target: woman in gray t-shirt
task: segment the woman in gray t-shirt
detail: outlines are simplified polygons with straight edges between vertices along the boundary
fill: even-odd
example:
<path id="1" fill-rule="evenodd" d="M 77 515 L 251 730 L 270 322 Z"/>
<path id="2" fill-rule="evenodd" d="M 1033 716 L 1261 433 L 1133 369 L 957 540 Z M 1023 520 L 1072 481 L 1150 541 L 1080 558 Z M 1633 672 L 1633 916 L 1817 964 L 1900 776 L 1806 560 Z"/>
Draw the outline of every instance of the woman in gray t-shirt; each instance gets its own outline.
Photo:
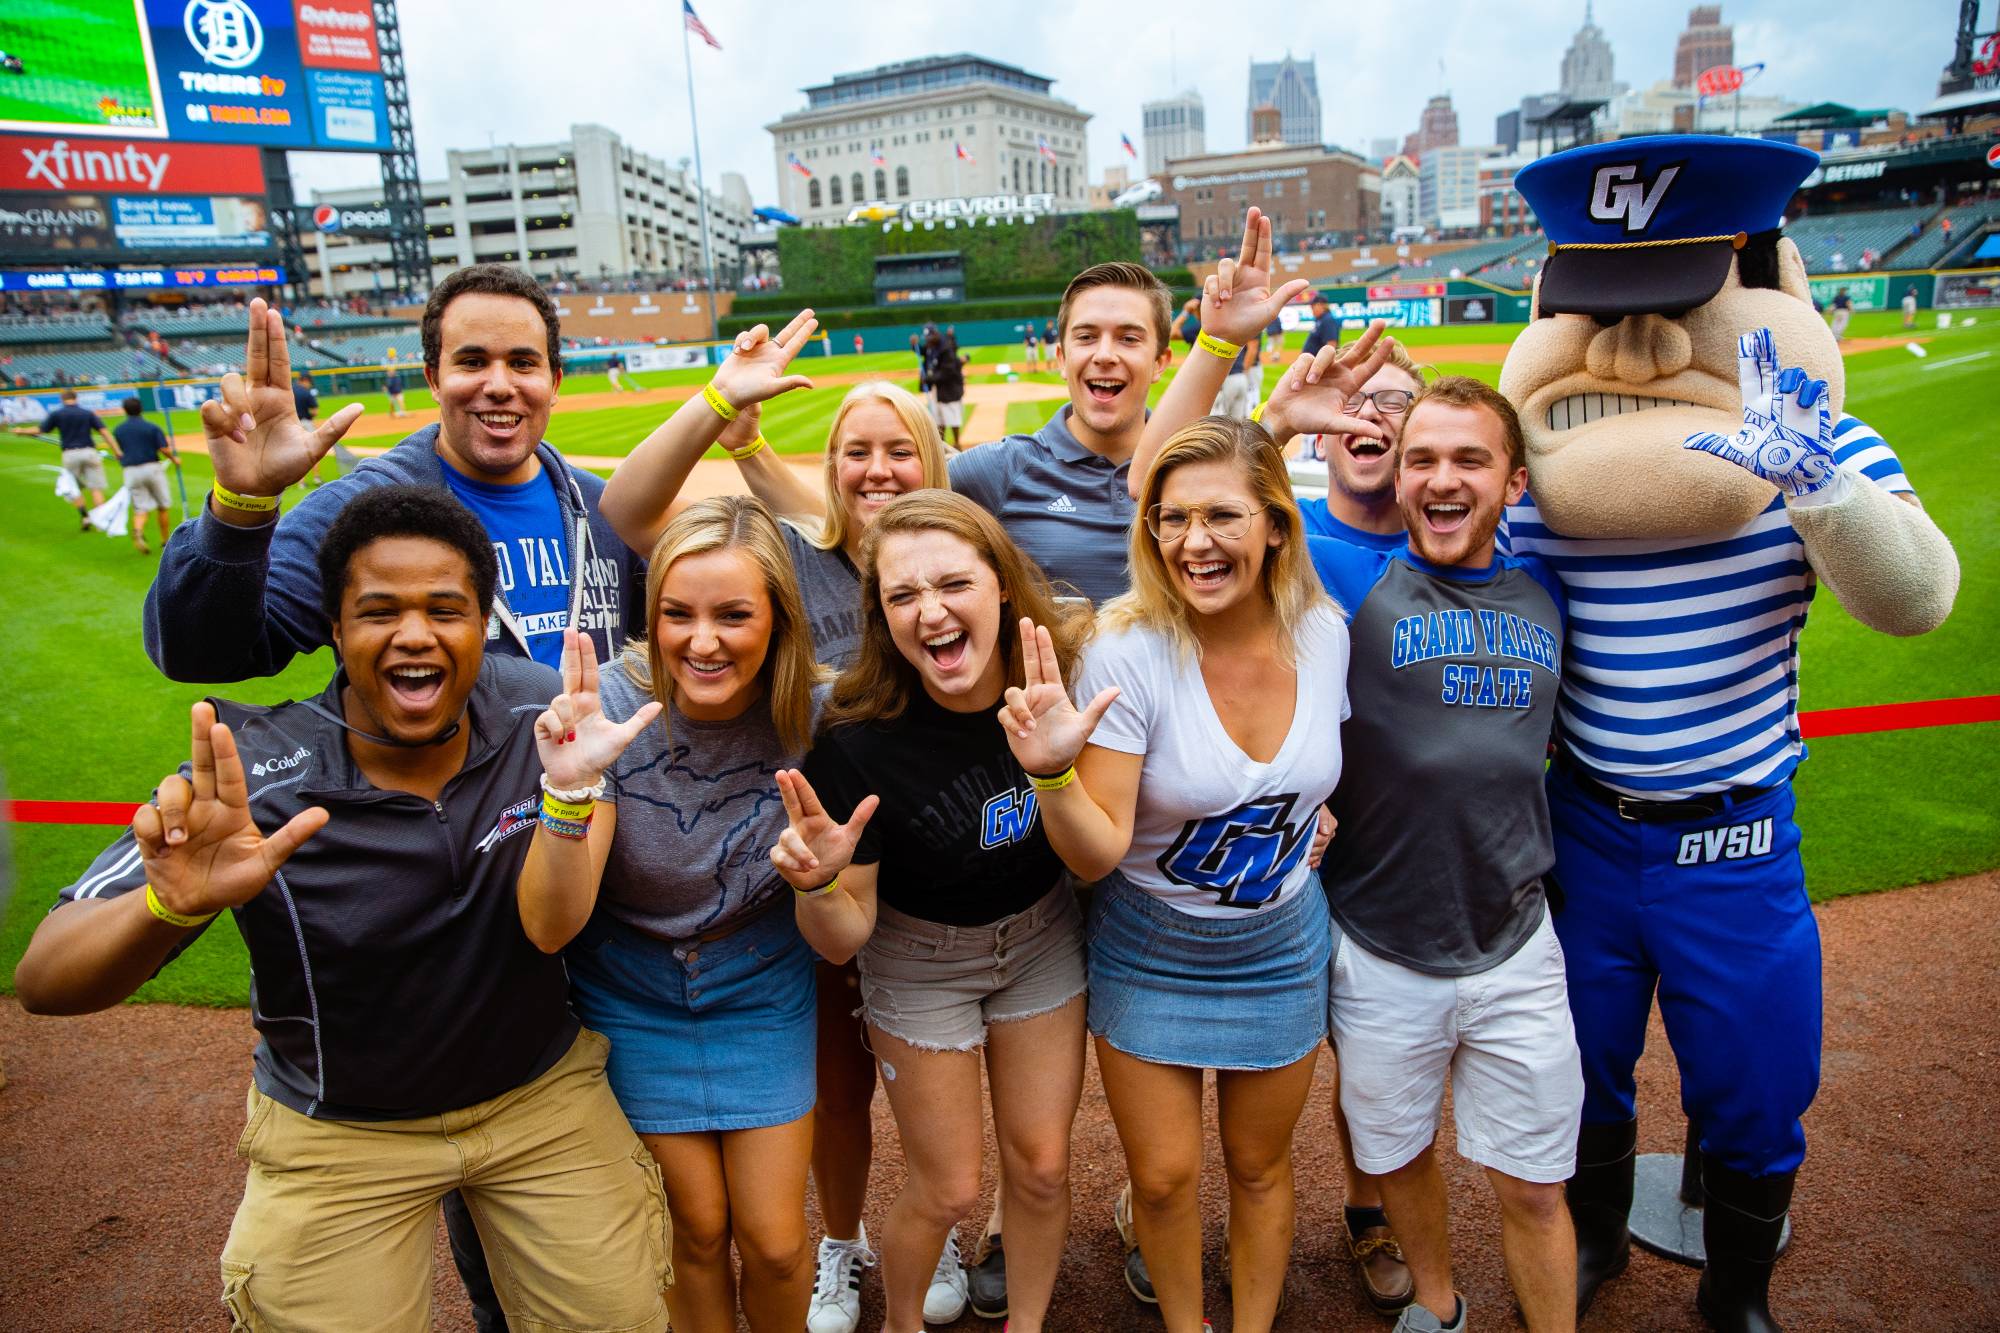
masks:
<path id="1" fill-rule="evenodd" d="M 628 721 L 657 701 L 663 708 L 609 766 L 588 831 L 587 887 L 596 904 L 590 925 L 567 951 L 574 1003 L 586 1024 L 612 1040 L 606 1075 L 626 1115 L 662 1168 L 673 1225 L 676 1283 L 666 1298 L 676 1328 L 733 1327 L 739 1303 L 728 1249 L 734 1240 L 742 1267 L 741 1312 L 757 1333 L 794 1333 L 805 1324 L 813 1274 L 803 1200 L 813 1143 L 817 1006 L 813 955 L 798 933 L 790 896 L 766 855 L 787 822 L 775 774 L 798 763 L 808 746 L 822 688 L 789 555 L 775 519 L 757 500 L 735 495 L 694 503 L 668 524 L 652 550 L 646 592 L 652 630 L 600 674 L 597 705 L 612 723 Z"/>

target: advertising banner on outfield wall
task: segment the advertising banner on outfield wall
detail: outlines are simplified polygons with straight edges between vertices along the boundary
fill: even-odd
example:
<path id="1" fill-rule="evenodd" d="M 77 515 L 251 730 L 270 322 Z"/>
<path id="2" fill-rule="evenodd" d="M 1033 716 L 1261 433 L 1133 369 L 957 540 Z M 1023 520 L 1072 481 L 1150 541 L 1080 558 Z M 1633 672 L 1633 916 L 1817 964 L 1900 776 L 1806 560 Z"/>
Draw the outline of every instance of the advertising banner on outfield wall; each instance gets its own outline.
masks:
<path id="1" fill-rule="evenodd" d="M 1810 285 L 1813 298 L 1822 306 L 1829 307 L 1835 297 L 1844 287 L 1856 311 L 1871 311 L 1889 308 L 1890 304 L 1887 294 L 1888 279 L 1883 275 L 1812 279 Z"/>
<path id="2" fill-rule="evenodd" d="M 2000 270 L 1986 270 L 1975 272 L 1942 273 L 1937 276 L 1933 305 L 1941 309 L 1982 308 L 2000 306 Z"/>
<path id="3" fill-rule="evenodd" d="M 103 196 L 87 194 L 51 194 L 20 192 L 0 192 L 0 251 L 12 258 L 49 260 L 68 252 L 111 250 L 114 246 L 109 203 Z"/>
<path id="4" fill-rule="evenodd" d="M 267 206 L 262 198 L 224 196 L 203 198 L 148 197 L 112 199 L 114 228 L 119 246 L 132 249 L 178 249 L 263 250 L 273 245 Z"/>
<path id="5" fill-rule="evenodd" d="M 1497 300 L 1494 296 L 1476 295 L 1472 296 L 1454 296 L 1447 298 L 1445 322 L 1451 324 L 1489 323 L 1496 321 Z"/>
<path id="6" fill-rule="evenodd" d="M 628 370 L 635 372 L 686 368 L 704 365 L 707 360 L 706 349 L 699 347 L 645 347 L 622 351 Z"/>

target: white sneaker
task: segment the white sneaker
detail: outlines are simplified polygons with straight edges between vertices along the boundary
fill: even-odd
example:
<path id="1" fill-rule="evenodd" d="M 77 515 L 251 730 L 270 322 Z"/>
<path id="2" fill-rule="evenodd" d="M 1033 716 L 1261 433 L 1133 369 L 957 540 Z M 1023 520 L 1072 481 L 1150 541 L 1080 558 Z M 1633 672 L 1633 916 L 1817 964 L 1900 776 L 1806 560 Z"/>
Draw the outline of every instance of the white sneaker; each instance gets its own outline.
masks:
<path id="1" fill-rule="evenodd" d="M 863 1270 L 876 1264 L 876 1255 L 868 1248 L 864 1223 L 859 1239 L 846 1241 L 823 1237 L 818 1249 L 816 1278 L 806 1322 L 807 1333 L 856 1333 L 860 1319 Z"/>
<path id="2" fill-rule="evenodd" d="M 955 1232 L 948 1232 L 945 1244 L 925 1297 L 923 1308 L 924 1319 L 931 1323 L 950 1323 L 960 1318 L 966 1309 L 969 1297 L 969 1283 L 961 1263 Z"/>

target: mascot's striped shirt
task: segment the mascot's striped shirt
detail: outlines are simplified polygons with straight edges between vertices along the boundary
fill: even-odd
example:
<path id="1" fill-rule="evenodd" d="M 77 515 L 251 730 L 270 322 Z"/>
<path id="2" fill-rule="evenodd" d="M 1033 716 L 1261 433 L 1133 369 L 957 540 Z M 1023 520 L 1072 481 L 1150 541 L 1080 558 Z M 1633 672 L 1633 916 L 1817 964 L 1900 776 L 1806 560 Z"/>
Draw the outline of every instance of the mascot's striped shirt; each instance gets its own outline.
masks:
<path id="1" fill-rule="evenodd" d="M 1513 553 L 1541 556 L 1561 578 L 1569 599 L 1568 641 L 1558 708 L 1559 733 L 1566 750 L 1601 783 L 1634 797 L 1663 801 L 1740 786 L 1770 786 L 1787 780 L 1805 752 L 1797 721 L 1799 637 L 1817 582 L 1780 498 L 1746 526 L 1724 536 L 1658 540 L 1570 539 L 1543 523 L 1530 497 L 1507 512 L 1507 544 Z M 1842 414 L 1834 428 L 1834 448 L 1841 465 L 1893 493 L 1912 490 L 1891 447 L 1859 419 Z"/>

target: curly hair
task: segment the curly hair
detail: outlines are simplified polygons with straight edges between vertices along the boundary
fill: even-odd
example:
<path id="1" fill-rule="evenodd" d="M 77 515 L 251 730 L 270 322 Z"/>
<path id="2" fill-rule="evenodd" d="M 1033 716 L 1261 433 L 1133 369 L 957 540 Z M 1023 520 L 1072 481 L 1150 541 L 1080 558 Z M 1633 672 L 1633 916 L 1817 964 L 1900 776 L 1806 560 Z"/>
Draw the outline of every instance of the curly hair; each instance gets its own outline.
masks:
<path id="1" fill-rule="evenodd" d="M 480 520 L 444 487 L 399 484 L 371 488 L 347 503 L 330 525 L 317 551 L 322 611 L 330 622 L 337 622 L 353 558 L 360 550 L 377 541 L 404 537 L 424 538 L 453 548 L 465 557 L 478 606 L 483 613 L 491 607 L 498 579 L 497 561 L 489 535 Z"/>

